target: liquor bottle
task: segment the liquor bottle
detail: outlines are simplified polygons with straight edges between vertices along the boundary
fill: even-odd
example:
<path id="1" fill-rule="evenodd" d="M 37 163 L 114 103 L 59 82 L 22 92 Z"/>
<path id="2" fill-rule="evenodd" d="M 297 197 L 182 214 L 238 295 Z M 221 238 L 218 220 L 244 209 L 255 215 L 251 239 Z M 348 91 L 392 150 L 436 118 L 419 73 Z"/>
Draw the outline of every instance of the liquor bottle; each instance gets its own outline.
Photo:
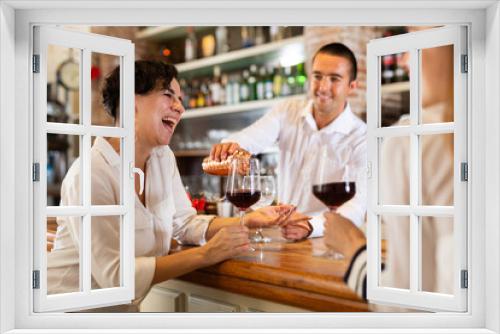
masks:
<path id="1" fill-rule="evenodd" d="M 228 38 L 228 32 L 226 27 L 224 26 L 218 26 L 216 29 L 215 33 L 216 37 L 216 50 L 217 54 L 219 54 L 224 53 L 229 51 Z"/>
<path id="2" fill-rule="evenodd" d="M 233 78 L 232 91 L 232 104 L 237 104 L 241 102 L 240 86 L 240 82 L 241 78 L 237 73 Z"/>
<path id="3" fill-rule="evenodd" d="M 220 105 L 224 105 L 227 104 L 227 91 L 228 81 L 228 77 L 225 73 L 221 76 L 220 99 L 219 103 Z"/>
<path id="4" fill-rule="evenodd" d="M 249 91 L 248 96 L 248 101 L 252 101 L 257 99 L 257 66 L 253 63 L 250 67 L 250 71 L 249 75 L 247 79 L 248 87 Z"/>
<path id="5" fill-rule="evenodd" d="M 209 107 L 213 105 L 213 103 L 211 93 L 209 87 L 210 84 L 207 78 L 202 83 L 200 90 L 203 96 L 204 100 L 203 107 Z"/>
<path id="6" fill-rule="evenodd" d="M 188 27 L 187 29 L 188 33 L 185 42 L 185 62 L 193 60 L 197 58 L 197 41 L 196 36 L 194 32 L 194 28 L 192 27 Z"/>
<path id="7" fill-rule="evenodd" d="M 273 95 L 276 97 L 278 97 L 282 95 L 282 90 L 281 92 L 282 87 L 283 79 L 281 72 L 281 69 L 278 64 L 274 69 L 273 82 Z"/>
<path id="8" fill-rule="evenodd" d="M 217 105 L 221 104 L 221 94 L 222 88 L 221 84 L 220 71 L 220 67 L 218 66 L 214 66 L 213 73 L 213 78 L 209 85 L 212 103 L 213 105 Z"/>
<path id="9" fill-rule="evenodd" d="M 203 89 L 203 84 L 200 84 L 199 88 L 197 92 L 196 105 L 197 108 L 204 107 L 205 105 L 205 97 Z"/>
<path id="10" fill-rule="evenodd" d="M 258 26 L 256 27 L 255 28 L 255 45 L 260 45 L 265 43 L 264 29 L 262 26 Z"/>
<path id="11" fill-rule="evenodd" d="M 267 68 L 267 73 L 265 77 L 264 92 L 265 90 L 264 96 L 265 94 L 265 99 L 271 99 L 274 97 L 273 88 L 273 74 L 272 67 L 269 65 Z"/>
<path id="12" fill-rule="evenodd" d="M 259 70 L 259 75 L 257 79 L 256 90 L 257 100 L 262 100 L 266 98 L 265 93 L 265 87 L 267 74 L 265 66 L 261 66 Z"/>
<path id="13" fill-rule="evenodd" d="M 241 34 L 242 48 L 245 48 L 250 47 L 255 45 L 254 27 L 253 29 L 253 27 L 252 27 L 245 26 L 241 27 Z"/>
<path id="14" fill-rule="evenodd" d="M 198 88 L 198 84 L 196 80 L 193 80 L 190 93 L 189 100 L 189 107 L 190 109 L 198 107 L 197 106 Z"/>
<path id="15" fill-rule="evenodd" d="M 296 68 L 295 79 L 295 94 L 301 94 L 305 92 L 306 90 L 306 84 L 307 78 L 304 71 L 304 63 L 299 63 Z"/>
<path id="16" fill-rule="evenodd" d="M 249 100 L 250 94 L 250 89 L 248 79 L 250 75 L 248 70 L 243 70 L 243 75 L 241 79 L 239 88 L 240 94 L 240 102 L 244 102 Z"/>
<path id="17" fill-rule="evenodd" d="M 287 96 L 292 94 L 295 84 L 295 79 L 292 75 L 290 66 L 286 67 L 285 68 L 284 75 L 284 79 L 282 80 L 281 95 L 283 96 Z"/>
<path id="18" fill-rule="evenodd" d="M 225 87 L 226 97 L 226 105 L 233 104 L 233 77 L 229 77 L 225 74 L 222 78 L 223 81 L 225 76 L 226 83 Z"/>
<path id="19" fill-rule="evenodd" d="M 396 61 L 395 80 L 396 82 L 409 81 L 408 74 L 404 67 L 403 66 L 403 61 L 404 53 L 400 53 L 396 55 Z"/>

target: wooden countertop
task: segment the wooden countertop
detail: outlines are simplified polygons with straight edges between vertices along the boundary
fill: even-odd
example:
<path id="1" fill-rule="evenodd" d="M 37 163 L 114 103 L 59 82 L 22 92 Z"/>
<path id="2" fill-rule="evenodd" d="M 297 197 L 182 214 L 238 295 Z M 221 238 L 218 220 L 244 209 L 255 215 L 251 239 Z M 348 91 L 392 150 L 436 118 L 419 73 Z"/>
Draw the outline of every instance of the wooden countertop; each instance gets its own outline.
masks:
<path id="1" fill-rule="evenodd" d="M 265 244 L 252 244 L 257 251 L 248 253 L 243 256 L 226 261 L 213 266 L 201 269 L 180 277 L 179 279 L 232 292 L 295 306 L 315 311 L 338 312 L 361 312 L 370 311 L 370 306 L 356 295 L 343 281 L 343 277 L 348 267 L 348 260 L 334 260 L 313 255 L 320 254 L 326 249 L 321 238 L 316 238 L 294 243 L 288 242 L 274 234 L 273 242 Z M 174 251 L 182 250 L 178 246 Z"/>

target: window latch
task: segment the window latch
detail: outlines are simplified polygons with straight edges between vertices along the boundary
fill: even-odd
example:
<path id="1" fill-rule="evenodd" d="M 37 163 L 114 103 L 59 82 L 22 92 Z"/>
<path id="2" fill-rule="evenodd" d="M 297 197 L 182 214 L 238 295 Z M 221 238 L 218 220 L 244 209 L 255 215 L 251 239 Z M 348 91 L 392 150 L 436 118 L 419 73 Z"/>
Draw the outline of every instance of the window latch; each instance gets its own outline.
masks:
<path id="1" fill-rule="evenodd" d="M 462 162 L 461 165 L 461 181 L 465 182 L 468 181 L 468 163 L 466 162 Z"/>
<path id="2" fill-rule="evenodd" d="M 137 168 L 135 167 L 133 162 L 130 162 L 130 166 L 129 164 L 130 170 L 130 177 L 133 178 L 134 178 L 134 174 L 138 174 L 139 175 L 140 183 L 140 187 L 139 194 L 140 196 L 143 192 L 144 188 L 144 172 L 139 168 Z"/>
<path id="3" fill-rule="evenodd" d="M 34 54 L 36 55 L 33 55 L 32 63 L 32 67 L 33 73 L 40 73 L 40 55 Z"/>

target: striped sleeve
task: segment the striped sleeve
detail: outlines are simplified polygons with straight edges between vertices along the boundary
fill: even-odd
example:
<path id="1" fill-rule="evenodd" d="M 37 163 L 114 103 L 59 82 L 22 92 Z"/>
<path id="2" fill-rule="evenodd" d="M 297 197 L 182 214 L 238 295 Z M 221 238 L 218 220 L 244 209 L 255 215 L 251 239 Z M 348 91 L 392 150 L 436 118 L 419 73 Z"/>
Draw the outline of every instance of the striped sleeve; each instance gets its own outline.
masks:
<path id="1" fill-rule="evenodd" d="M 353 257 L 349 267 L 344 277 L 344 281 L 361 298 L 366 299 L 367 271 L 367 256 L 366 245 L 357 251 Z"/>

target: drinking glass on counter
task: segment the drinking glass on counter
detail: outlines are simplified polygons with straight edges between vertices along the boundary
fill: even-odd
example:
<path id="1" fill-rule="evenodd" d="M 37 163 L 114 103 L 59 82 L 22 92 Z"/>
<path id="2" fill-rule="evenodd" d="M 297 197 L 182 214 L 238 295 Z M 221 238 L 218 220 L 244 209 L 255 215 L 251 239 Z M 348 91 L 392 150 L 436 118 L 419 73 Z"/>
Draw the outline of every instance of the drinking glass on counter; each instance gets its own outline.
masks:
<path id="1" fill-rule="evenodd" d="M 228 177 L 227 181 L 225 197 L 235 206 L 239 209 L 240 222 L 243 226 L 243 216 L 245 211 L 260 200 L 261 194 L 260 172 L 260 168 L 258 159 L 254 158 L 247 159 L 243 158 L 242 159 L 236 158 L 231 162 L 231 171 Z M 250 251 L 254 251 L 256 250 L 250 247 Z"/>
<path id="2" fill-rule="evenodd" d="M 348 159 L 342 159 L 338 156 L 329 154 L 326 145 L 321 150 L 319 170 L 313 185 L 312 190 L 315 197 L 328 207 L 330 211 L 334 212 L 343 204 L 353 198 L 356 192 L 356 172 L 350 171 L 347 163 Z M 343 255 L 330 249 L 318 256 L 330 258 L 337 260 L 343 259 Z M 339 168 L 330 168 L 339 163 L 343 165 Z"/>
<path id="3" fill-rule="evenodd" d="M 253 205 L 253 208 L 256 209 L 268 206 L 272 204 L 276 196 L 276 185 L 274 176 L 269 175 L 260 176 L 261 191 L 261 195 L 260 199 L 257 203 Z M 260 226 L 252 236 L 251 239 L 254 242 L 258 242 L 267 243 L 271 241 L 271 238 L 267 237 L 262 234 L 262 229 Z"/>

